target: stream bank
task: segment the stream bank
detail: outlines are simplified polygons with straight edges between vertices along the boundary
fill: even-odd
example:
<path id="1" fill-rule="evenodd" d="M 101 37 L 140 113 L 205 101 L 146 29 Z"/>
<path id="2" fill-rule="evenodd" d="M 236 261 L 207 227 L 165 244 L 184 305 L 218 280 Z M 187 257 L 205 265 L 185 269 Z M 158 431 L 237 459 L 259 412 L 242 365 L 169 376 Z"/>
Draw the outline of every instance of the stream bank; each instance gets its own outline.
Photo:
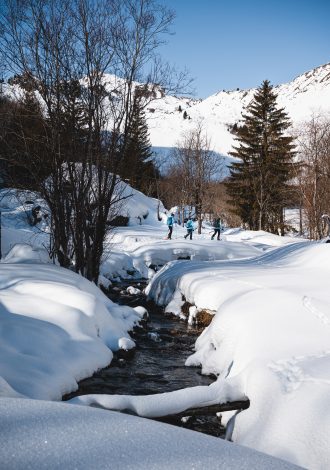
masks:
<path id="1" fill-rule="evenodd" d="M 92 377 L 80 381 L 78 390 L 63 397 L 64 401 L 78 395 L 95 394 L 145 395 L 168 392 L 175 390 L 202 385 L 208 385 L 214 381 L 214 377 L 202 375 L 199 368 L 186 367 L 185 362 L 188 356 L 193 353 L 195 341 L 201 333 L 203 329 L 191 326 L 170 314 L 165 314 L 161 308 L 148 301 L 142 292 L 145 286 L 143 282 L 134 282 L 130 281 L 112 285 L 107 293 L 110 299 L 122 305 L 137 306 L 144 306 L 148 311 L 150 318 L 139 327 L 135 328 L 131 335 L 136 344 L 134 351 L 127 354 L 121 350 L 114 354 L 114 358 L 109 366 L 94 373 Z M 217 416 L 207 416 L 181 420 L 170 418 L 163 418 L 159 420 L 219 437 L 224 437 L 224 430 Z M 133 287 L 131 293 L 126 292 L 128 286 Z"/>

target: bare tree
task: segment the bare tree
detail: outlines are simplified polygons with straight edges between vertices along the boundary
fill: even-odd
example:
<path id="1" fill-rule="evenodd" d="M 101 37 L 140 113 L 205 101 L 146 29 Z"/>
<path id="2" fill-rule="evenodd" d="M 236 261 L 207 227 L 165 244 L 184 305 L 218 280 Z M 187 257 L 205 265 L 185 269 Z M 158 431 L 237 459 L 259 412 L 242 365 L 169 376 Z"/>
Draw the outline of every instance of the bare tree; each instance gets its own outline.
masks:
<path id="1" fill-rule="evenodd" d="M 236 227 L 241 225 L 242 221 L 237 215 L 233 213 L 232 208 L 228 202 L 228 197 L 227 190 L 225 185 L 225 181 L 212 181 L 209 185 L 209 190 L 205 200 L 205 213 L 207 214 L 209 222 L 212 222 L 215 217 L 220 217 L 223 223 L 231 227 Z"/>
<path id="2" fill-rule="evenodd" d="M 183 78 L 179 73 L 177 85 L 168 65 L 162 66 L 156 53 L 171 25 L 174 16 L 172 11 L 160 5 L 154 0 L 75 0 L 68 2 L 57 0 L 4 0 L 0 17 L 0 52 L 9 72 L 28 77 L 32 91 L 41 103 L 45 118 L 45 133 L 41 136 L 43 152 L 33 151 L 29 142 L 20 134 L 33 165 L 27 165 L 27 170 L 38 165 L 47 165 L 47 178 L 36 178 L 35 185 L 47 202 L 52 214 L 52 226 L 54 234 L 54 254 L 62 266 L 73 266 L 75 270 L 93 281 L 97 282 L 104 241 L 108 227 L 107 223 L 123 194 L 123 187 L 117 175 L 121 164 L 121 157 L 125 152 L 126 138 L 131 122 L 132 104 L 136 82 L 146 76 L 145 93 L 145 102 L 155 97 L 157 90 L 178 91 Z"/>
<path id="3" fill-rule="evenodd" d="M 222 166 L 222 161 L 216 153 L 211 150 L 210 145 L 210 141 L 203 127 L 202 123 L 198 123 L 196 127 L 182 137 L 184 138 L 177 144 L 173 157 L 175 161 L 174 165 L 176 174 L 180 181 L 179 189 L 181 205 L 194 207 L 198 223 L 198 233 L 201 233 L 202 221 L 202 217 L 206 207 L 211 182 L 219 179 Z"/>
<path id="4" fill-rule="evenodd" d="M 330 195 L 329 191 L 330 183 L 330 119 L 324 116 L 313 116 L 309 122 L 304 123 L 297 133 L 297 138 L 300 161 L 300 172 L 297 176 L 301 205 L 306 219 L 310 239 L 319 239 L 323 237 L 327 231 L 327 227 L 321 215 L 330 214 Z"/>

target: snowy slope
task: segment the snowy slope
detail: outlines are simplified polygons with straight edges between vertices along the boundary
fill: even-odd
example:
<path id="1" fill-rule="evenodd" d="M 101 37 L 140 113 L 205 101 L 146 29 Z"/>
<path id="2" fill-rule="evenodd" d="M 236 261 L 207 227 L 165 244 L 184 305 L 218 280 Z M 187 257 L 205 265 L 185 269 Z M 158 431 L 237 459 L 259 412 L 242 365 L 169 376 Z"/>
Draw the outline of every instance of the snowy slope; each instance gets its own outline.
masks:
<path id="1" fill-rule="evenodd" d="M 232 148 L 233 138 L 227 127 L 240 120 L 244 108 L 250 103 L 256 90 L 255 88 L 243 90 L 223 90 L 203 100 L 184 97 L 166 96 L 163 89 L 157 88 L 151 91 L 156 98 L 146 106 L 146 114 L 150 135 L 150 140 L 157 157 L 157 162 L 161 168 L 166 169 L 172 148 L 176 146 L 183 134 L 194 128 L 198 122 L 202 122 L 211 142 L 211 149 L 225 157 L 224 165 L 228 167 L 233 159 L 227 156 Z M 299 126 L 300 122 L 309 120 L 312 114 L 326 113 L 330 117 L 330 63 L 305 72 L 290 82 L 276 86 L 275 90 L 278 95 L 278 104 L 288 112 L 294 126 Z M 107 90 L 115 96 L 119 107 L 121 102 L 121 94 L 125 89 L 125 81 L 113 75 L 108 74 L 104 75 L 104 84 Z M 21 97 L 21 90 L 17 85 L 11 86 L 6 83 L 3 87 L 4 93 L 14 98 Z M 183 117 L 185 111 L 188 118 Z M 134 87 L 141 84 L 134 83 Z"/>
<path id="2" fill-rule="evenodd" d="M 159 148 L 166 148 L 175 146 L 183 133 L 192 129 L 200 119 L 204 124 L 214 150 L 226 156 L 231 149 L 233 141 L 232 137 L 228 130 L 228 125 L 236 122 L 240 119 L 243 109 L 252 99 L 256 89 L 221 91 L 203 100 L 188 100 L 184 98 L 166 97 L 153 101 L 147 108 L 147 115 L 152 145 Z M 330 63 L 316 68 L 299 76 L 292 81 L 275 87 L 279 105 L 286 109 L 294 125 L 298 125 L 300 121 L 308 120 L 313 112 L 316 113 L 320 112 L 330 114 Z M 185 110 L 190 118 L 184 119 L 182 114 Z M 182 112 L 178 111 L 181 105 Z"/>

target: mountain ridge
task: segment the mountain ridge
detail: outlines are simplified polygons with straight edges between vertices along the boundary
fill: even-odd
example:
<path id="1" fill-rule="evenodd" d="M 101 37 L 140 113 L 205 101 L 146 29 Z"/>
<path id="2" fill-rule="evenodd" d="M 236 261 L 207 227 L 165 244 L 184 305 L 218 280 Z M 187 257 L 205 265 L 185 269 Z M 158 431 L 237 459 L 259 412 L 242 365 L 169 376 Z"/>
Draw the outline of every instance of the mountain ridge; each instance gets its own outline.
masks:
<path id="1" fill-rule="evenodd" d="M 233 137 L 229 131 L 229 126 L 240 120 L 243 111 L 253 98 L 256 88 L 241 90 L 228 90 L 219 91 L 204 99 L 196 99 L 168 96 L 154 100 L 146 107 L 146 112 L 150 135 L 150 139 L 153 146 L 159 148 L 171 148 L 177 145 L 183 133 L 193 129 L 197 122 L 201 121 L 211 141 L 211 149 L 223 155 L 228 155 L 232 147 Z M 301 122 L 308 120 L 315 114 L 324 114 L 330 117 L 330 63 L 326 63 L 299 75 L 290 82 L 274 86 L 274 90 L 278 95 L 278 103 L 280 107 L 284 107 L 290 118 L 294 127 L 299 126 Z M 185 111 L 188 115 L 185 120 L 183 116 Z"/>
<path id="2" fill-rule="evenodd" d="M 178 146 L 183 134 L 193 130 L 197 123 L 202 123 L 210 142 L 210 149 L 226 157 L 226 160 L 231 161 L 233 157 L 228 157 L 235 140 L 229 130 L 231 126 L 241 120 L 243 111 L 253 98 L 257 88 L 229 90 L 219 91 L 204 99 L 166 95 L 163 89 L 152 87 L 152 93 L 155 93 L 155 99 L 149 102 L 145 109 L 151 144 L 156 154 L 156 161 L 161 164 L 167 161 L 172 148 Z M 274 86 L 274 89 L 278 96 L 278 103 L 288 114 L 294 127 L 299 127 L 301 122 L 310 120 L 313 114 L 324 114 L 330 118 L 330 63 L 326 63 L 299 75 L 290 82 Z M 104 85 L 114 94 L 120 95 L 121 89 L 126 87 L 124 80 L 114 75 L 106 74 L 104 78 Z M 3 92 L 16 99 L 21 95 L 22 91 L 18 85 L 3 84 Z M 135 83 L 134 86 L 141 86 L 141 83 Z"/>

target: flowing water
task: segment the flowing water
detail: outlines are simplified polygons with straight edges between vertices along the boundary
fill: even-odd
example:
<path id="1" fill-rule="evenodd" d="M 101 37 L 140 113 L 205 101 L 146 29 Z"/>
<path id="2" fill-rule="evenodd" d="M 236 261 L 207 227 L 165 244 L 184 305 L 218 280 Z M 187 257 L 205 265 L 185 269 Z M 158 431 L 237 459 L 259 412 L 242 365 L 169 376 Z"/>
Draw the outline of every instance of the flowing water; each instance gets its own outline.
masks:
<path id="1" fill-rule="evenodd" d="M 110 366 L 97 372 L 91 377 L 81 381 L 77 391 L 62 398 L 66 400 L 77 395 L 90 394 L 116 394 L 143 395 L 167 392 L 193 386 L 209 385 L 215 378 L 202 375 L 199 368 L 185 367 L 185 360 L 194 350 L 194 343 L 201 332 L 198 328 L 191 327 L 171 315 L 167 315 L 158 307 L 153 304 L 147 303 L 143 294 L 131 295 L 126 293 L 125 288 L 133 282 L 126 285 L 123 283 L 110 289 L 108 296 L 117 303 L 133 306 L 142 305 L 146 307 L 149 313 L 149 320 L 140 328 L 136 328 L 131 334 L 137 346 L 133 354 L 116 353 Z M 171 418 L 161 420 L 213 435 L 223 437 L 224 431 L 217 417 L 210 416 L 191 419 L 184 423 Z M 143 289 L 143 285 L 134 283 L 135 287 Z"/>

